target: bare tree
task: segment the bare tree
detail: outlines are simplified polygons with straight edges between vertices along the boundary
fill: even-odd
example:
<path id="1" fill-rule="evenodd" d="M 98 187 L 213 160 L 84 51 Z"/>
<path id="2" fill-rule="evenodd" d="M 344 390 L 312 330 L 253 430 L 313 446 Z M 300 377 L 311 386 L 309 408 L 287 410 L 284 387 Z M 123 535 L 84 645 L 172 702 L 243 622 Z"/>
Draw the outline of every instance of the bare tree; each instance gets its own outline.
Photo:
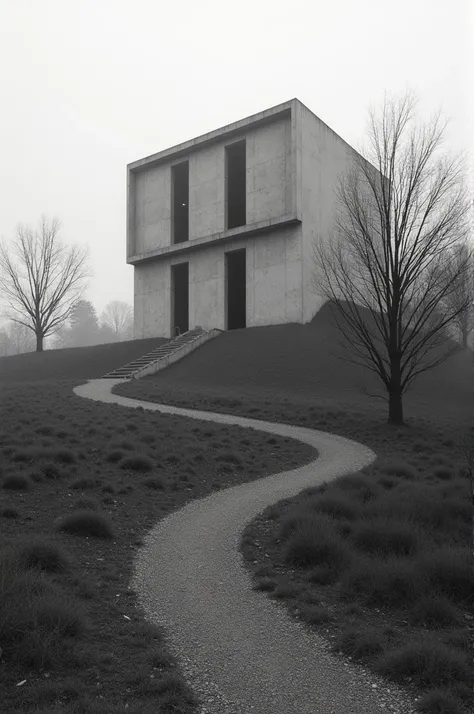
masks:
<path id="1" fill-rule="evenodd" d="M 35 338 L 32 330 L 24 325 L 11 321 L 3 327 L 0 333 L 0 340 L 1 344 L 0 353 L 2 356 L 9 355 L 14 355 L 35 351 Z"/>
<path id="2" fill-rule="evenodd" d="M 380 113 L 369 112 L 369 149 L 363 155 L 354 154 L 354 167 L 341 179 L 337 195 L 338 208 L 334 231 L 329 240 L 315 240 L 313 283 L 315 291 L 334 301 L 336 322 L 346 342 L 346 359 L 372 371 L 382 382 L 388 404 L 389 423 L 403 424 L 403 396 L 417 376 L 441 363 L 453 353 L 446 336 L 446 330 L 467 308 L 468 297 L 455 301 L 450 298 L 458 293 L 469 269 L 468 260 L 461 260 L 454 265 L 450 259 L 451 252 L 466 241 L 469 231 L 469 209 L 463 159 L 439 154 L 445 127 L 439 114 L 426 123 L 416 124 L 414 115 L 416 100 L 409 93 L 399 99 L 386 98 Z M 437 310 L 441 303 L 447 307 L 444 311 Z"/>
<path id="3" fill-rule="evenodd" d="M 128 303 L 116 300 L 108 303 L 105 307 L 100 319 L 101 323 L 112 330 L 117 340 L 120 341 L 127 339 L 132 339 L 133 335 L 133 309 Z"/>
<path id="4" fill-rule="evenodd" d="M 31 329 L 36 336 L 36 351 L 43 351 L 43 341 L 46 336 L 55 333 L 68 318 L 72 307 L 83 294 L 87 286 L 86 280 L 90 275 L 87 262 L 88 254 L 87 248 L 74 246 L 68 247 L 61 243 L 58 236 L 60 225 L 57 219 L 49 220 L 43 216 L 36 231 L 21 225 L 17 229 L 17 237 L 10 248 L 4 243 L 0 243 L 0 285 L 2 292 L 1 296 L 8 306 L 7 316 L 15 322 Z"/>
<path id="5" fill-rule="evenodd" d="M 474 252 L 472 247 L 466 242 L 455 247 L 450 253 L 446 268 L 447 279 L 455 279 L 463 265 L 467 264 L 467 270 L 461 270 L 462 274 L 455 282 L 455 289 L 442 299 L 437 310 L 442 314 L 447 314 L 457 312 L 457 308 L 462 308 L 454 318 L 450 327 L 454 337 L 458 340 L 464 350 L 468 346 L 470 337 L 474 329 Z"/>

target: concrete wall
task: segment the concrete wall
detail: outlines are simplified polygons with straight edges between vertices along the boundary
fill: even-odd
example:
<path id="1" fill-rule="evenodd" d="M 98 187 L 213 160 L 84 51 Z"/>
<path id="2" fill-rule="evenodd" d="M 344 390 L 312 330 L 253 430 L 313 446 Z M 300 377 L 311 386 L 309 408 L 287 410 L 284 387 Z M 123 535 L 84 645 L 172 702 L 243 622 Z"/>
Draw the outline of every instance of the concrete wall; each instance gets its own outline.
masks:
<path id="1" fill-rule="evenodd" d="M 271 123 L 251 129 L 244 133 L 198 149 L 187 156 L 182 156 L 176 161 L 163 164 L 134 173 L 130 186 L 130 224 L 132 235 L 130 250 L 132 254 L 139 254 L 171 244 L 171 165 L 189 159 L 189 224 L 190 240 L 210 235 L 226 230 L 225 179 L 225 148 L 228 144 L 246 138 L 247 188 L 247 224 L 267 219 L 282 217 L 292 211 L 291 138 L 291 122 L 289 118 L 279 118 Z"/>
<path id="2" fill-rule="evenodd" d="M 171 312 L 170 299 L 171 265 L 189 261 L 189 323 L 190 329 L 200 324 L 204 329 L 218 328 L 226 329 L 226 305 L 225 252 L 246 247 L 247 298 L 247 326 L 253 326 L 302 321 L 302 259 L 301 226 L 295 225 L 258 238 L 237 239 L 231 243 L 217 245 L 197 250 L 186 255 L 163 261 L 153 261 L 135 266 L 135 339 L 151 336 L 169 337 L 171 333 Z"/>
<path id="3" fill-rule="evenodd" d="M 329 241 L 334 224 L 335 214 L 338 206 L 336 192 L 339 178 L 349 169 L 353 162 L 354 150 L 303 105 L 299 104 L 301 136 L 301 195 L 303 227 L 303 322 L 309 322 L 327 300 L 322 294 L 315 292 L 313 285 L 314 264 L 313 259 L 313 241 Z"/>

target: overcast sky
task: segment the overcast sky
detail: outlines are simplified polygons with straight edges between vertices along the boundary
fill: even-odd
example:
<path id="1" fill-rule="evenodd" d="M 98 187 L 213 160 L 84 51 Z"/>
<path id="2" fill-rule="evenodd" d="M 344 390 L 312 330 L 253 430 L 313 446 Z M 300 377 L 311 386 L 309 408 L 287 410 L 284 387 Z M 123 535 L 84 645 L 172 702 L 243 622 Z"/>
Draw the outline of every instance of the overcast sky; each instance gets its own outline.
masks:
<path id="1" fill-rule="evenodd" d="M 441 105 L 451 120 L 446 145 L 455 150 L 469 149 L 474 137 L 472 102 L 473 90 L 474 0 L 241 0 L 231 3 L 215 0 L 0 0 L 0 237 L 11 239 L 19 222 L 34 224 L 42 213 L 61 218 L 63 239 L 69 243 L 88 243 L 95 274 L 87 296 L 99 311 L 113 298 L 133 302 L 133 268 L 125 264 L 125 164 L 284 101 L 297 97 L 350 144 L 357 146 L 363 138 L 368 105 L 380 104 L 385 90 L 399 92 L 410 86 L 420 97 L 420 112 L 429 113 Z"/>

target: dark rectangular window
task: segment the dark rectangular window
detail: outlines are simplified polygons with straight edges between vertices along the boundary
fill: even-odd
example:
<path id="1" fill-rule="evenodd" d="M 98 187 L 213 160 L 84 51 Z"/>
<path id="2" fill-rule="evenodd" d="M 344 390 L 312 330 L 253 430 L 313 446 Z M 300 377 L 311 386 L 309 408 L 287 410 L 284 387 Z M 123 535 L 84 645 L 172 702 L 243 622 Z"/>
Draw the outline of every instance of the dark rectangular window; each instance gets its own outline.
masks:
<path id="1" fill-rule="evenodd" d="M 227 215 L 227 229 L 238 227 L 246 224 L 246 142 L 243 140 L 226 147 L 226 193 Z"/>
<path id="2" fill-rule="evenodd" d="M 172 166 L 172 243 L 181 243 L 189 240 L 189 161 Z"/>

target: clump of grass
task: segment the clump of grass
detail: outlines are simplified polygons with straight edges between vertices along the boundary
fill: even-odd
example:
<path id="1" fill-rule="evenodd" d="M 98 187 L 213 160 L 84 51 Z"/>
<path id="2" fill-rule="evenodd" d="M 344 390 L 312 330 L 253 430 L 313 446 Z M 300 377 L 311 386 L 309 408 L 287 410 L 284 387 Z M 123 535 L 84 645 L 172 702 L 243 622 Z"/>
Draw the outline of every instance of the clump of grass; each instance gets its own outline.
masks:
<path id="1" fill-rule="evenodd" d="M 119 466 L 123 469 L 128 470 L 144 472 L 151 471 L 154 466 L 154 462 L 149 457 L 139 454 L 133 454 L 123 459 Z"/>
<path id="2" fill-rule="evenodd" d="M 78 511 L 63 517 L 57 522 L 56 530 L 74 535 L 83 536 L 88 536 L 105 539 L 109 539 L 114 537 L 114 533 L 112 527 L 106 517 L 101 514 L 85 510 L 83 511 Z"/>
<path id="3" fill-rule="evenodd" d="M 41 466 L 41 471 L 45 478 L 52 480 L 58 480 L 62 478 L 64 474 L 61 470 L 57 465 L 51 462 L 47 462 Z"/>
<path id="4" fill-rule="evenodd" d="M 80 498 L 76 500 L 73 506 L 75 510 L 89 510 L 93 511 L 97 510 L 99 506 L 98 502 L 94 499 L 83 497 L 85 498 Z"/>
<path id="5" fill-rule="evenodd" d="M 12 474 L 4 477 L 2 484 L 2 488 L 8 490 L 25 491 L 29 489 L 32 484 L 29 478 L 24 475 L 18 474 Z"/>
<path id="6" fill-rule="evenodd" d="M 418 472 L 416 468 L 406 461 L 393 459 L 380 463 L 380 468 L 382 472 L 400 478 L 410 480 L 415 480 L 418 476 Z"/>
<path id="7" fill-rule="evenodd" d="M 75 463 L 77 459 L 76 455 L 73 450 L 67 449 L 57 449 L 53 454 L 54 459 L 58 462 L 64 464 L 70 464 Z"/>
<path id="8" fill-rule="evenodd" d="M 337 571 L 346 566 L 349 560 L 349 548 L 339 535 L 331 519 L 320 517 L 306 517 L 300 519 L 297 523 L 283 550 L 283 557 L 285 562 L 306 567 L 318 565 L 326 565 Z"/>
<path id="9" fill-rule="evenodd" d="M 415 602 L 422 588 L 420 573 L 413 560 L 408 560 L 392 556 L 384 560 L 362 556 L 353 559 L 351 566 L 341 575 L 339 586 L 339 595 L 342 600 L 353 600 L 359 597 L 363 599 L 364 603 L 370 606 L 377 606 L 398 607 L 409 606 Z"/>
<path id="10" fill-rule="evenodd" d="M 301 603 L 298 607 L 301 619 L 310 624 L 320 624 L 328 622 L 333 619 L 331 613 L 325 608 L 317 604 L 305 603 Z"/>
<path id="11" fill-rule="evenodd" d="M 125 452 L 120 450 L 112 450 L 105 455 L 105 460 L 110 463 L 116 463 L 118 462 L 125 456 Z"/>
<path id="12" fill-rule="evenodd" d="M 333 646 L 335 650 L 343 652 L 346 656 L 350 656 L 357 660 L 367 663 L 373 662 L 375 658 L 384 653 L 385 649 L 385 642 L 382 636 L 377 630 L 364 628 L 351 627 L 339 634 Z"/>
<path id="13" fill-rule="evenodd" d="M 474 576 L 469 548 L 446 546 L 422 555 L 417 566 L 426 578 L 432 591 L 440 595 L 446 596 L 449 600 L 462 603 L 469 602 L 474 588 Z"/>
<path id="14" fill-rule="evenodd" d="M 417 552 L 419 545 L 419 536 L 417 530 L 413 526 L 408 523 L 400 521 L 392 521 L 384 519 L 380 519 L 368 523 L 360 522 L 355 525 L 352 531 L 351 540 L 358 549 L 371 554 L 384 556 L 389 554 L 404 556 L 408 556 Z"/>
<path id="15" fill-rule="evenodd" d="M 97 487 L 101 485 L 101 480 L 96 478 L 80 478 L 71 483 L 71 488 L 77 490 L 81 490 L 92 489 Z"/>
<path id="16" fill-rule="evenodd" d="M 277 582 L 275 579 L 268 577 L 261 577 L 253 586 L 253 590 L 259 591 L 270 592 L 274 590 L 277 586 Z"/>
<path id="17" fill-rule="evenodd" d="M 161 477 L 156 476 L 154 477 L 150 477 L 143 480 L 142 483 L 145 487 L 155 490 L 165 490 L 165 482 Z"/>
<path id="18" fill-rule="evenodd" d="M 392 649 L 383 654 L 374 664 L 376 671 L 380 674 L 401 683 L 406 683 L 410 678 L 416 686 L 424 687 L 448 686 L 454 681 L 470 683 L 471 679 L 471 672 L 467 657 L 459 651 L 448 648 L 440 642 L 433 638 L 426 638 L 422 640 L 412 641 L 400 647 Z"/>
<path id="19" fill-rule="evenodd" d="M 431 628 L 445 627 L 457 624 L 460 620 L 459 614 L 455 607 L 444 597 L 429 595 L 425 595 L 419 599 L 410 612 L 409 616 L 409 620 L 412 625 L 419 625 Z"/>
<path id="20" fill-rule="evenodd" d="M 366 476 L 359 472 L 347 475 L 336 480 L 333 485 L 334 489 L 345 491 L 355 498 L 364 503 L 373 499 L 377 496 L 378 490 L 375 484 L 369 480 Z"/>
<path id="21" fill-rule="evenodd" d="M 221 452 L 216 455 L 215 459 L 220 462 L 228 464 L 232 464 L 238 466 L 242 466 L 243 462 L 241 457 L 237 453 L 229 451 Z"/>
<path id="22" fill-rule="evenodd" d="M 62 550 L 54 544 L 47 541 L 36 538 L 17 545 L 15 549 L 17 553 L 17 558 L 20 565 L 27 568 L 36 568 L 48 573 L 61 573 L 67 571 L 70 566 L 68 558 Z"/>
<path id="23" fill-rule="evenodd" d="M 351 503 L 350 500 L 341 495 L 336 493 L 325 495 L 317 499 L 313 499 L 308 505 L 308 507 L 315 511 L 320 511 L 329 515 L 334 518 L 342 518 L 350 520 L 354 519 L 359 515 L 360 510 L 355 503 Z"/>
<path id="24" fill-rule="evenodd" d="M 434 470 L 434 476 L 439 479 L 444 480 L 448 480 L 452 479 L 454 475 L 452 469 L 449 468 L 445 466 L 440 466 Z"/>
<path id="25" fill-rule="evenodd" d="M 9 507 L 0 510 L 0 515 L 1 517 L 14 519 L 19 517 L 19 513 L 17 509 L 13 508 L 7 508 Z"/>
<path id="26" fill-rule="evenodd" d="M 417 709 L 422 714 L 464 714 L 465 710 L 455 695 L 448 690 L 440 688 L 435 688 L 423 695 L 417 702 Z"/>

